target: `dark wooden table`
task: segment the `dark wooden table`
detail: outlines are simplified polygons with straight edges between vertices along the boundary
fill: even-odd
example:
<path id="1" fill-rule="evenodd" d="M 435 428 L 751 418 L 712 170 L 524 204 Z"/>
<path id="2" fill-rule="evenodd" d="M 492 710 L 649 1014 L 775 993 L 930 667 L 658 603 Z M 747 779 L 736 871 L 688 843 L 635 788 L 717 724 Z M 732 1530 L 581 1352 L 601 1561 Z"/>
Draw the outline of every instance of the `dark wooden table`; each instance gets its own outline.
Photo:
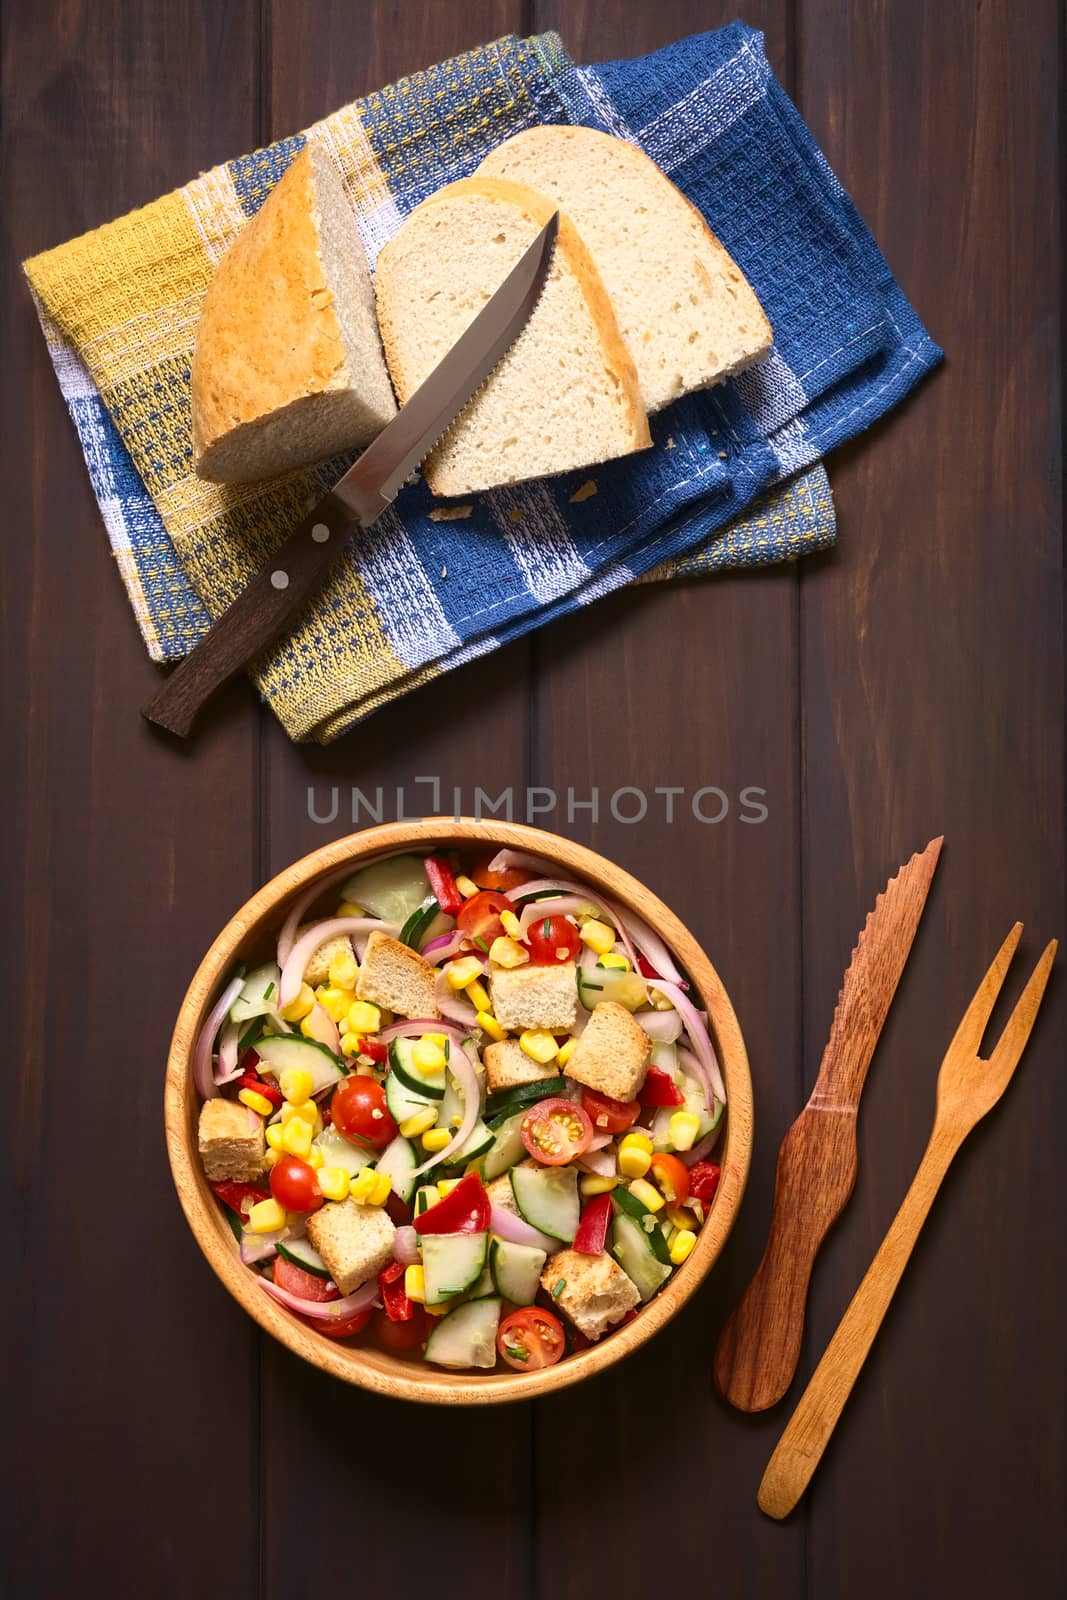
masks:
<path id="1" fill-rule="evenodd" d="M 872 4 L 865 0 L 750 0 L 774 63 L 949 361 L 908 404 L 830 464 L 841 525 L 837 551 L 804 566 L 624 594 L 412 696 L 327 752 L 293 748 L 241 683 L 189 751 L 153 736 L 136 712 L 156 681 L 128 609 L 16 262 L 418 66 L 500 34 L 558 27 L 580 61 L 635 54 L 731 18 L 733 4 L 486 0 L 441 4 L 3 0 L 4 825 L 7 1192 L 4 1551 L 8 1593 L 29 1597 L 343 1594 L 635 1595 L 1041 1597 L 1051 1592 L 1064 1555 L 1064 982 L 1058 975 L 1017 1082 L 954 1169 L 810 1497 L 786 1526 L 761 1518 L 754 1490 L 788 1410 L 746 1422 L 715 1401 L 708 1374 L 715 1336 L 762 1250 L 776 1147 L 814 1077 L 844 964 L 874 893 L 897 863 L 941 830 L 948 842 L 923 926 L 875 1063 L 861 1115 L 859 1187 L 818 1266 L 804 1367 L 809 1372 L 901 1198 L 928 1135 L 937 1062 L 977 979 L 1014 919 L 1026 921 L 1025 958 L 1064 931 L 1064 615 L 1060 444 L 1062 200 L 1056 0 Z M 750 1191 L 723 1260 L 690 1309 L 637 1359 L 552 1402 L 460 1415 L 421 1412 L 330 1383 L 261 1336 L 217 1285 L 184 1226 L 164 1160 L 161 1074 L 172 1018 L 198 957 L 229 914 L 269 874 L 345 827 L 350 787 L 403 789 L 415 811 L 426 774 L 462 789 L 636 787 L 766 788 L 767 821 L 628 825 L 561 808 L 543 820 L 593 844 L 650 882 L 702 936 L 735 1000 L 751 1053 L 759 1122 Z M 337 784 L 342 816 L 326 827 L 308 813 Z"/>

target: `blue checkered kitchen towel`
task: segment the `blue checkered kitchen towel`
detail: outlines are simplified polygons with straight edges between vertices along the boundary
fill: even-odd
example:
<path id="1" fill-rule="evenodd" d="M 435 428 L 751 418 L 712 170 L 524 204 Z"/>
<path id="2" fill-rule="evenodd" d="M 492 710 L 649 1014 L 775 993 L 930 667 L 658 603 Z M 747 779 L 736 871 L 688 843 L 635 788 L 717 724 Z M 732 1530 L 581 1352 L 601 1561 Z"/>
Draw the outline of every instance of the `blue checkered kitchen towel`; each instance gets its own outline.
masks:
<path id="1" fill-rule="evenodd" d="M 218 257 L 308 137 L 320 139 L 338 164 L 370 262 L 407 213 L 438 186 L 470 173 L 496 142 L 536 123 L 580 122 L 639 143 L 697 206 L 752 282 L 776 331 L 770 360 L 718 389 L 683 399 L 653 420 L 654 449 L 595 470 L 596 493 L 576 496 L 589 473 L 482 494 L 460 521 L 431 520 L 434 503 L 422 480 L 402 492 L 393 511 L 356 541 L 300 623 L 257 670 L 257 682 L 293 737 L 328 741 L 404 690 L 636 578 L 784 559 L 833 539 L 832 507 L 819 458 L 894 406 L 940 358 L 865 227 L 767 63 L 761 35 L 737 22 L 637 60 L 578 68 L 555 35 L 503 40 L 414 76 L 335 113 L 307 132 L 214 170 L 161 202 L 26 264 L 49 344 L 142 629 L 157 659 L 186 652 L 344 464 L 339 462 L 235 493 L 197 484 L 189 460 L 188 368 L 199 295 Z M 147 278 L 180 285 L 171 304 L 146 301 L 146 256 L 155 251 Z M 100 308 L 122 305 L 119 329 Z"/>

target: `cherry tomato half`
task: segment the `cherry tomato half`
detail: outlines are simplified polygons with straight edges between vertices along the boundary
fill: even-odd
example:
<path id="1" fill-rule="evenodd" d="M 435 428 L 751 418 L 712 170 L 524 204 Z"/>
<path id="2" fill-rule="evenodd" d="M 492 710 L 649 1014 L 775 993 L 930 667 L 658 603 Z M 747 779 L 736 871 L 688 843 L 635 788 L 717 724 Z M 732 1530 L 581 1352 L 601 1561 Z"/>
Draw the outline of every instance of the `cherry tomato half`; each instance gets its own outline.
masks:
<path id="1" fill-rule="evenodd" d="M 689 1172 L 677 1156 L 665 1153 L 653 1155 L 650 1168 L 653 1180 L 669 1205 L 679 1205 L 684 1203 L 689 1194 Z"/>
<path id="2" fill-rule="evenodd" d="M 397 1136 L 397 1125 L 387 1107 L 385 1092 L 381 1084 L 371 1077 L 363 1074 L 351 1074 L 336 1090 L 330 1102 L 332 1121 L 338 1132 L 353 1144 L 382 1149 Z"/>
<path id="3" fill-rule="evenodd" d="M 487 951 L 493 940 L 504 933 L 501 915 L 503 911 L 514 911 L 513 903 L 506 895 L 492 890 L 484 890 L 465 901 L 457 917 L 457 928 L 475 943 Z"/>
<path id="4" fill-rule="evenodd" d="M 519 868 L 502 868 L 491 871 L 489 866 L 496 852 L 487 852 L 473 866 L 470 873 L 471 880 L 481 889 L 504 891 L 508 892 L 531 880 L 532 876 L 530 870 Z"/>
<path id="5" fill-rule="evenodd" d="M 402 1321 L 392 1321 L 384 1309 L 380 1309 L 375 1313 L 374 1332 L 377 1341 L 383 1348 L 393 1352 L 401 1352 L 419 1349 L 426 1343 L 434 1321 L 422 1306 L 416 1306 L 412 1318 Z"/>
<path id="6" fill-rule="evenodd" d="M 339 1292 L 332 1281 L 308 1272 L 279 1255 L 273 1263 L 273 1280 L 278 1287 L 299 1298 L 307 1301 L 326 1302 L 339 1298 Z"/>
<path id="7" fill-rule="evenodd" d="M 641 1101 L 637 1100 L 624 1102 L 613 1099 L 590 1088 L 583 1087 L 581 1094 L 581 1103 L 591 1119 L 596 1131 L 617 1134 L 630 1129 L 638 1119 L 642 1109 Z"/>
<path id="8" fill-rule="evenodd" d="M 497 1337 L 497 1350 L 509 1366 L 518 1371 L 533 1371 L 555 1364 L 565 1354 L 565 1337 L 562 1323 L 550 1312 L 534 1306 L 519 1309 L 504 1318 L 499 1327 Z"/>
<path id="9" fill-rule="evenodd" d="M 322 1206 L 324 1199 L 314 1170 L 308 1162 L 286 1153 L 280 1156 L 270 1173 L 270 1186 L 273 1197 L 287 1211 L 302 1213 L 314 1212 Z"/>
<path id="10" fill-rule="evenodd" d="M 525 936 L 530 949 L 530 961 L 532 965 L 564 964 L 575 959 L 581 947 L 581 941 L 577 927 L 564 916 L 553 916 L 537 919 L 530 924 Z"/>
<path id="11" fill-rule="evenodd" d="M 360 1332 L 366 1327 L 374 1312 L 372 1306 L 346 1317 L 333 1320 L 317 1319 L 310 1323 L 316 1330 L 331 1338 L 342 1339 L 350 1337 Z"/>
<path id="12" fill-rule="evenodd" d="M 528 1152 L 541 1164 L 556 1166 L 564 1165 L 584 1152 L 593 1138 L 593 1126 L 588 1114 L 582 1106 L 563 1098 L 549 1098 L 539 1102 L 528 1111 L 520 1126 L 521 1138 Z"/>

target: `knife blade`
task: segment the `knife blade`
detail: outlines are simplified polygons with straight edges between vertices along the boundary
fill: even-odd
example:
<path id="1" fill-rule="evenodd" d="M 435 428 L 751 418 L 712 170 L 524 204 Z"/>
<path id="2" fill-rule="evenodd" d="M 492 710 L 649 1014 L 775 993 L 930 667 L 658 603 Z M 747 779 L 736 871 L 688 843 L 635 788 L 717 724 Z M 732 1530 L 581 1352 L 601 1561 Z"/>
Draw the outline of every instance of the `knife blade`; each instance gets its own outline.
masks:
<path id="1" fill-rule="evenodd" d="M 188 737 L 203 705 L 233 675 L 261 654 L 295 619 L 334 564 L 354 527 L 370 525 L 386 511 L 408 476 L 430 452 L 501 361 L 524 328 L 539 299 L 551 265 L 560 219 L 555 212 L 478 314 L 424 382 L 331 490 L 313 506 L 287 541 L 268 561 L 142 709 L 143 717 L 181 737 Z"/>
<path id="2" fill-rule="evenodd" d="M 791 1383 L 800 1353 L 810 1273 L 821 1243 L 851 1196 L 857 1170 L 856 1117 L 867 1071 L 915 938 L 943 842 L 939 836 L 908 861 L 879 894 L 860 934 L 842 984 L 815 1086 L 806 1106 L 785 1135 L 778 1156 L 771 1229 L 762 1262 L 719 1338 L 713 1376 L 720 1395 L 740 1410 L 761 1411 L 778 1402 Z"/>

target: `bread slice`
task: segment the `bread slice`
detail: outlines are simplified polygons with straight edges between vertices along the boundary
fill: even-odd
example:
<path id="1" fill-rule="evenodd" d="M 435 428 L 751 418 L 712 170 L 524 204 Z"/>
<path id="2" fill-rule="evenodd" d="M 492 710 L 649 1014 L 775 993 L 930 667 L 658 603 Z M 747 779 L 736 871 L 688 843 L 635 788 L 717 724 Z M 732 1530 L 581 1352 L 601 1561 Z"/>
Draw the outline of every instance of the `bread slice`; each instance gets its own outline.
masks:
<path id="1" fill-rule="evenodd" d="M 577 1008 L 576 966 L 573 962 L 547 966 L 526 966 L 511 970 L 495 968 L 490 971 L 489 988 L 493 1013 L 503 1028 L 512 1030 L 543 1029 L 553 1032 L 568 1030 L 574 1026 Z"/>
<path id="2" fill-rule="evenodd" d="M 370 933 L 356 985 L 357 998 L 385 1007 L 402 1017 L 413 1019 L 437 1019 L 441 1015 L 434 994 L 436 971 L 419 953 L 378 929 Z"/>
<path id="3" fill-rule="evenodd" d="M 701 214 L 639 148 L 596 130 L 578 126 L 545 126 L 525 130 L 502 143 L 483 160 L 476 175 L 519 181 L 537 189 L 569 214 L 593 257 L 612 300 L 619 326 L 638 370 L 643 401 L 651 413 L 682 395 L 712 385 L 768 355 L 774 334 L 756 296 L 732 258 L 708 228 Z"/>
<path id="4" fill-rule="evenodd" d="M 368 444 L 397 410 L 381 349 L 364 252 L 339 180 L 325 151 L 312 141 L 298 154 L 261 208 L 220 261 L 204 299 L 196 339 L 191 378 L 194 464 L 199 477 L 224 484 L 255 481 Z"/>
<path id="5" fill-rule="evenodd" d="M 571 221 L 562 215 L 554 259 L 539 303 L 511 350 L 423 467 L 434 494 L 453 496 L 586 466 L 647 447 L 651 443 L 634 365 L 624 344 L 598 271 Z M 378 256 L 375 281 L 379 320 L 389 369 L 402 404 L 462 333 L 552 215 L 554 204 L 524 185 L 477 177 L 449 184 L 418 206 Z"/>
<path id="6" fill-rule="evenodd" d="M 588 1023 L 566 1065 L 565 1075 L 613 1099 L 628 1102 L 636 1098 L 646 1079 L 651 1041 L 632 1014 L 620 1004 L 608 1001 L 598 1003 L 593 1009 Z"/>

